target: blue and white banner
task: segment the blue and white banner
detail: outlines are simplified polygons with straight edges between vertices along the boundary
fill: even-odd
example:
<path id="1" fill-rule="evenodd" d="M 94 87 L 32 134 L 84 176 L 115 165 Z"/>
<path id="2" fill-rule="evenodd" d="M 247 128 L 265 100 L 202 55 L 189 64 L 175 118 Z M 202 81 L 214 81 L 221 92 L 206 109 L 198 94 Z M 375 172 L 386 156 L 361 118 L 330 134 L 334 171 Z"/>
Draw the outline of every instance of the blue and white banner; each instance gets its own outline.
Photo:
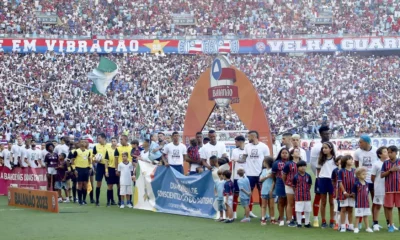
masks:
<path id="1" fill-rule="evenodd" d="M 188 216 L 208 218 L 215 218 L 217 213 L 215 206 L 214 182 L 212 172 L 206 171 L 201 174 L 186 176 L 177 171 L 171 167 L 155 166 L 148 163 L 139 161 L 138 167 L 136 172 L 138 177 L 137 178 L 134 200 L 135 208 L 173 214 Z"/>

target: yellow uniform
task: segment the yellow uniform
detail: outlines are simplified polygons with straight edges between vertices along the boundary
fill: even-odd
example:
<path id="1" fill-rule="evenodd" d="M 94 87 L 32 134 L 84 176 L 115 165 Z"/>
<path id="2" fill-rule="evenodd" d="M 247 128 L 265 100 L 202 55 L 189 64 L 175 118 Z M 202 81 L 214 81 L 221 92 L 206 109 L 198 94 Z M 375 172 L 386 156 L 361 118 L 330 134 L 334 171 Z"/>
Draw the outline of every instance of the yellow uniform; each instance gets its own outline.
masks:
<path id="1" fill-rule="evenodd" d="M 91 167 L 91 151 L 89 150 L 85 150 L 77 149 L 73 155 L 74 162 L 73 160 L 73 162 L 76 168 L 87 168 Z"/>
<path id="2" fill-rule="evenodd" d="M 125 146 L 121 146 L 117 147 L 117 148 L 114 153 L 114 155 L 117 159 L 118 157 L 118 162 L 115 164 L 117 165 L 122 162 L 123 162 L 122 159 L 122 153 L 127 152 L 128 154 L 128 161 L 131 162 L 132 162 L 132 157 L 131 155 L 132 147 L 129 145 Z"/>

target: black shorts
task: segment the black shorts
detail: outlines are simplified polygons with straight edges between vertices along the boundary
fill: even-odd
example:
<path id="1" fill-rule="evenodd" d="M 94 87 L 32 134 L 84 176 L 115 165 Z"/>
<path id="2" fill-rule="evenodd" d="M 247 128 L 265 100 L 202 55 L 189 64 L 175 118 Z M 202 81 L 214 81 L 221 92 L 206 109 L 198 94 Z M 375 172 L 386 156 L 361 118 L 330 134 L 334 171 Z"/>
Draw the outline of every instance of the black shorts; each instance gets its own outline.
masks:
<path id="1" fill-rule="evenodd" d="M 258 190 L 259 188 L 260 190 L 260 185 L 259 178 L 258 176 L 246 176 L 248 177 L 251 189 L 252 192 L 256 186 Z"/>
<path id="2" fill-rule="evenodd" d="M 91 169 L 87 168 L 80 168 L 76 167 L 76 171 L 78 172 L 77 182 L 88 182 L 89 180 L 89 170 Z"/>
<path id="3" fill-rule="evenodd" d="M 115 168 L 110 168 L 109 166 L 108 171 L 109 177 L 106 177 L 106 180 L 108 185 L 119 184 L 119 178 L 116 174 Z"/>
<path id="4" fill-rule="evenodd" d="M 103 175 L 105 178 L 105 164 L 98 163 L 96 169 L 96 174 L 95 179 L 97 182 L 101 182 L 103 179 Z"/>
<path id="5" fill-rule="evenodd" d="M 91 177 L 94 176 L 94 171 L 90 171 L 91 169 L 92 168 L 88 168 L 89 172 L 89 176 Z"/>

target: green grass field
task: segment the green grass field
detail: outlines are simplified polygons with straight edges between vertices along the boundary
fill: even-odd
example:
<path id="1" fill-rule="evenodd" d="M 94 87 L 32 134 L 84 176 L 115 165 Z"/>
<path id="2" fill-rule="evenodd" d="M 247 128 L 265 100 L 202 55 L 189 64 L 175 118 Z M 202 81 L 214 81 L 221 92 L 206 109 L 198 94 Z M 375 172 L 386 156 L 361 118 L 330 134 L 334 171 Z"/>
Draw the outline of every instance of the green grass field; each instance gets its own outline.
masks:
<path id="1" fill-rule="evenodd" d="M 105 207 L 106 190 L 103 184 L 101 200 L 103 205 L 99 208 L 92 205 L 82 206 L 72 203 L 60 203 L 60 214 L 56 214 L 24 209 L 19 209 L 7 206 L 7 197 L 0 195 L 0 239 L 20 240 L 51 239 L 95 240 L 126 239 L 142 239 L 179 240 L 188 239 L 192 240 L 201 239 L 228 239 L 232 240 L 255 239 L 290 239 L 299 240 L 322 239 L 326 240 L 333 239 L 391 239 L 400 237 L 400 231 L 389 234 L 385 228 L 379 232 L 369 233 L 364 232 L 365 228 L 358 234 L 350 233 L 340 233 L 331 229 L 311 228 L 313 229 L 281 227 L 274 225 L 261 226 L 258 219 L 253 219 L 251 223 L 241 223 L 237 221 L 231 224 L 217 223 L 210 219 L 205 219 L 158 213 L 140 210 L 128 209 L 120 209 L 116 206 L 109 208 Z M 260 207 L 254 207 L 253 212 L 260 216 Z M 239 208 L 238 216 L 239 220 L 243 215 L 243 208 Z M 384 217 L 381 213 L 380 225 L 385 226 Z M 394 216 L 395 223 L 398 227 L 396 210 Z"/>

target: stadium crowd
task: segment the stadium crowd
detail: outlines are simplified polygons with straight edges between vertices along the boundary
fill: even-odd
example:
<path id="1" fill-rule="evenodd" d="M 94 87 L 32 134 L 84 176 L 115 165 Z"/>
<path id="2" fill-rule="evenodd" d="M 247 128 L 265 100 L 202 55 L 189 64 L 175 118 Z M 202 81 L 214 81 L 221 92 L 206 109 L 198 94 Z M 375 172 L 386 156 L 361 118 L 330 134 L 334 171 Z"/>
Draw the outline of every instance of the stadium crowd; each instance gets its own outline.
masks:
<path id="1" fill-rule="evenodd" d="M 110 85 L 107 98 L 91 93 L 91 82 L 86 76 L 99 63 L 99 56 L 95 54 L 73 55 L 58 55 L 48 52 L 44 54 L 0 54 L 0 81 L 5 83 L 0 86 L 1 99 L 0 124 L 3 139 L 9 140 L 17 135 L 31 136 L 43 142 L 65 135 L 72 135 L 76 140 L 85 135 L 105 131 L 108 139 L 123 133 L 135 138 L 142 139 L 148 138 L 150 133 L 161 131 L 182 131 L 188 99 L 199 75 L 211 64 L 213 56 L 205 55 L 170 55 L 166 56 L 145 54 L 107 55 L 119 65 L 119 73 Z M 309 54 L 302 56 L 254 55 L 230 55 L 232 63 L 246 73 L 253 82 L 269 117 L 272 131 L 278 133 L 293 129 L 293 132 L 303 133 L 311 137 L 316 133 L 316 129 L 323 123 L 329 123 L 334 132 L 334 137 L 347 136 L 356 136 L 364 132 L 382 136 L 397 136 L 399 129 L 396 97 L 400 90 L 397 86 L 400 60 L 399 56 L 386 56 L 328 55 Z M 244 126 L 231 108 L 214 110 L 204 130 L 246 130 Z"/>
<path id="2" fill-rule="evenodd" d="M 87 36 L 98 35 L 118 35 L 179 36 L 210 35 L 226 35 L 233 34 L 237 36 L 284 37 L 300 34 L 346 34 L 365 35 L 398 34 L 400 27 L 400 7 L 396 1 L 370 0 L 371 1 L 353 0 L 340 1 L 334 0 L 321 1 L 317 0 L 298 1 L 276 0 L 226 0 L 222 1 L 208 0 L 181 0 L 177 3 L 171 0 L 149 0 L 141 1 L 107 0 L 75 1 L 63 0 L 2 0 L 0 4 L 0 33 L 18 34 L 42 34 Z M 173 14 L 191 14 L 196 23 L 192 25 L 179 25 L 174 22 Z M 57 24 L 53 25 L 44 24 L 36 18 L 40 14 L 56 14 L 58 18 Z M 315 24 L 315 16 L 322 17 L 327 15 L 333 19 L 330 24 Z"/>

